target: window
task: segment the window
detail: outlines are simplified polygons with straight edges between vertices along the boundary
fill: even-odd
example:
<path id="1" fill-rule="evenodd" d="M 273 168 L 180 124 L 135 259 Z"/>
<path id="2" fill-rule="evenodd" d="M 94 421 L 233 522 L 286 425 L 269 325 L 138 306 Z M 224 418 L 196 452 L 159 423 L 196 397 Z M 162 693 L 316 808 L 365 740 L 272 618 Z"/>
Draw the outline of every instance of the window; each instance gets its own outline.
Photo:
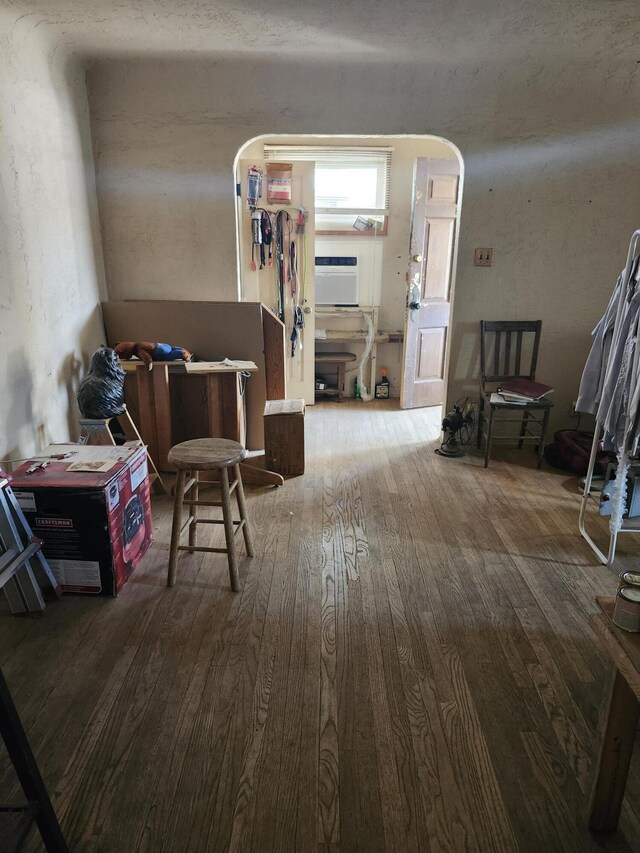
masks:
<path id="1" fill-rule="evenodd" d="M 390 171 L 392 148 L 335 146 L 329 147 L 281 145 L 264 145 L 265 161 L 315 161 L 315 200 L 316 234 L 328 234 L 373 235 L 386 233 L 388 211 Z"/>

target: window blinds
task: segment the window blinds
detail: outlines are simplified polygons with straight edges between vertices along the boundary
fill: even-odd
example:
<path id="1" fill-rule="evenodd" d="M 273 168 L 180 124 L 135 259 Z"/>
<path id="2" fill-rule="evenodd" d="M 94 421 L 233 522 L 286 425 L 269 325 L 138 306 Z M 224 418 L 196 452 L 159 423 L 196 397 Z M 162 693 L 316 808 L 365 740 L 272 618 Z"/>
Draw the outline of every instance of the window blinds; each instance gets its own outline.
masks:
<path id="1" fill-rule="evenodd" d="M 266 161 L 314 161 L 316 171 L 316 211 L 329 213 L 336 210 L 388 214 L 392 147 L 315 146 L 295 145 L 264 145 L 264 156 Z M 335 184 L 342 184 L 342 193 L 335 190 Z"/>

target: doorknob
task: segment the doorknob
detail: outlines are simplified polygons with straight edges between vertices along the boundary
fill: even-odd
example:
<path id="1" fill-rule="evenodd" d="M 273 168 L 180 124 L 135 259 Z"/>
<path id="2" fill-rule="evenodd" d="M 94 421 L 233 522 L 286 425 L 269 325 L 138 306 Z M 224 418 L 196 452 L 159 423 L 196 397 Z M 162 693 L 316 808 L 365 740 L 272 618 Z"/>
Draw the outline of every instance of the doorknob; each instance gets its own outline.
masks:
<path id="1" fill-rule="evenodd" d="M 414 254 L 412 257 L 412 261 L 417 263 L 421 263 L 423 260 L 423 256 L 419 254 Z"/>
<path id="2" fill-rule="evenodd" d="M 310 314 L 312 311 L 311 307 L 307 306 L 303 309 L 303 312 L 306 314 Z"/>
<path id="3" fill-rule="evenodd" d="M 418 284 L 418 278 L 417 274 L 414 278 L 414 281 L 410 289 L 409 297 L 408 302 L 408 306 L 411 311 L 417 310 L 421 308 L 420 295 L 420 290 Z"/>

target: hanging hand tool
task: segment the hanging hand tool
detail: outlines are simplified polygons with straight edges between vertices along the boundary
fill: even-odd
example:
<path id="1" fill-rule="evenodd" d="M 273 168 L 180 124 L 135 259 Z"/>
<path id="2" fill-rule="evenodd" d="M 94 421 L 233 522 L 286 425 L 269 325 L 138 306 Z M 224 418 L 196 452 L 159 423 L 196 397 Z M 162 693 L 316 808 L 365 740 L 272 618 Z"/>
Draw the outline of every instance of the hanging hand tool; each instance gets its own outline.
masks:
<path id="1" fill-rule="evenodd" d="M 261 246 L 261 269 L 262 267 L 262 240 L 261 217 L 261 213 L 258 211 L 254 211 L 251 216 L 252 246 L 252 252 L 251 267 L 254 272 L 257 267 L 255 259 L 255 252 L 256 246 Z"/>
<path id="2" fill-rule="evenodd" d="M 272 241 L 273 237 L 273 228 L 270 215 L 264 208 L 261 212 L 261 224 L 262 240 L 260 253 L 261 263 L 260 267 L 261 269 L 265 267 L 265 246 L 268 247 L 268 266 L 271 267 L 273 263 Z"/>
<path id="3" fill-rule="evenodd" d="M 247 206 L 250 210 L 259 204 L 263 174 L 262 170 L 255 166 L 251 166 L 248 171 L 247 194 Z"/>
<path id="4" fill-rule="evenodd" d="M 301 235 L 305 233 L 305 226 L 307 221 L 308 215 L 306 208 L 300 206 L 298 213 L 298 217 L 296 223 L 296 233 Z"/>

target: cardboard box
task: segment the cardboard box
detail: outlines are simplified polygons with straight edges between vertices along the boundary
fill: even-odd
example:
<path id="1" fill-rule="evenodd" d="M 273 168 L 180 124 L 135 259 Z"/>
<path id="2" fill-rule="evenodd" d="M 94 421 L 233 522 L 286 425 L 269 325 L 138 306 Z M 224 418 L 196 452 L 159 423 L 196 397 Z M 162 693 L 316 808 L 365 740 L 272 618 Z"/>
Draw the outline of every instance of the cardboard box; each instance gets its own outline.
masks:
<path id="1" fill-rule="evenodd" d="M 47 468 L 26 473 L 32 462 L 25 463 L 9 477 L 14 493 L 35 535 L 43 540 L 43 551 L 64 592 L 116 596 L 141 560 L 152 540 L 153 535 L 146 450 L 143 446 L 85 446 L 71 445 L 49 445 L 38 457 L 43 458 L 51 454 L 74 453 L 68 459 L 50 462 Z M 80 465 L 94 470 L 75 470 Z"/>
<path id="2" fill-rule="evenodd" d="M 264 414 L 265 452 L 265 464 L 268 469 L 284 475 L 300 475 L 304 473 L 305 467 L 304 426 L 304 418 L 305 406 L 303 399 L 297 400 L 273 400 L 266 403 Z"/>

